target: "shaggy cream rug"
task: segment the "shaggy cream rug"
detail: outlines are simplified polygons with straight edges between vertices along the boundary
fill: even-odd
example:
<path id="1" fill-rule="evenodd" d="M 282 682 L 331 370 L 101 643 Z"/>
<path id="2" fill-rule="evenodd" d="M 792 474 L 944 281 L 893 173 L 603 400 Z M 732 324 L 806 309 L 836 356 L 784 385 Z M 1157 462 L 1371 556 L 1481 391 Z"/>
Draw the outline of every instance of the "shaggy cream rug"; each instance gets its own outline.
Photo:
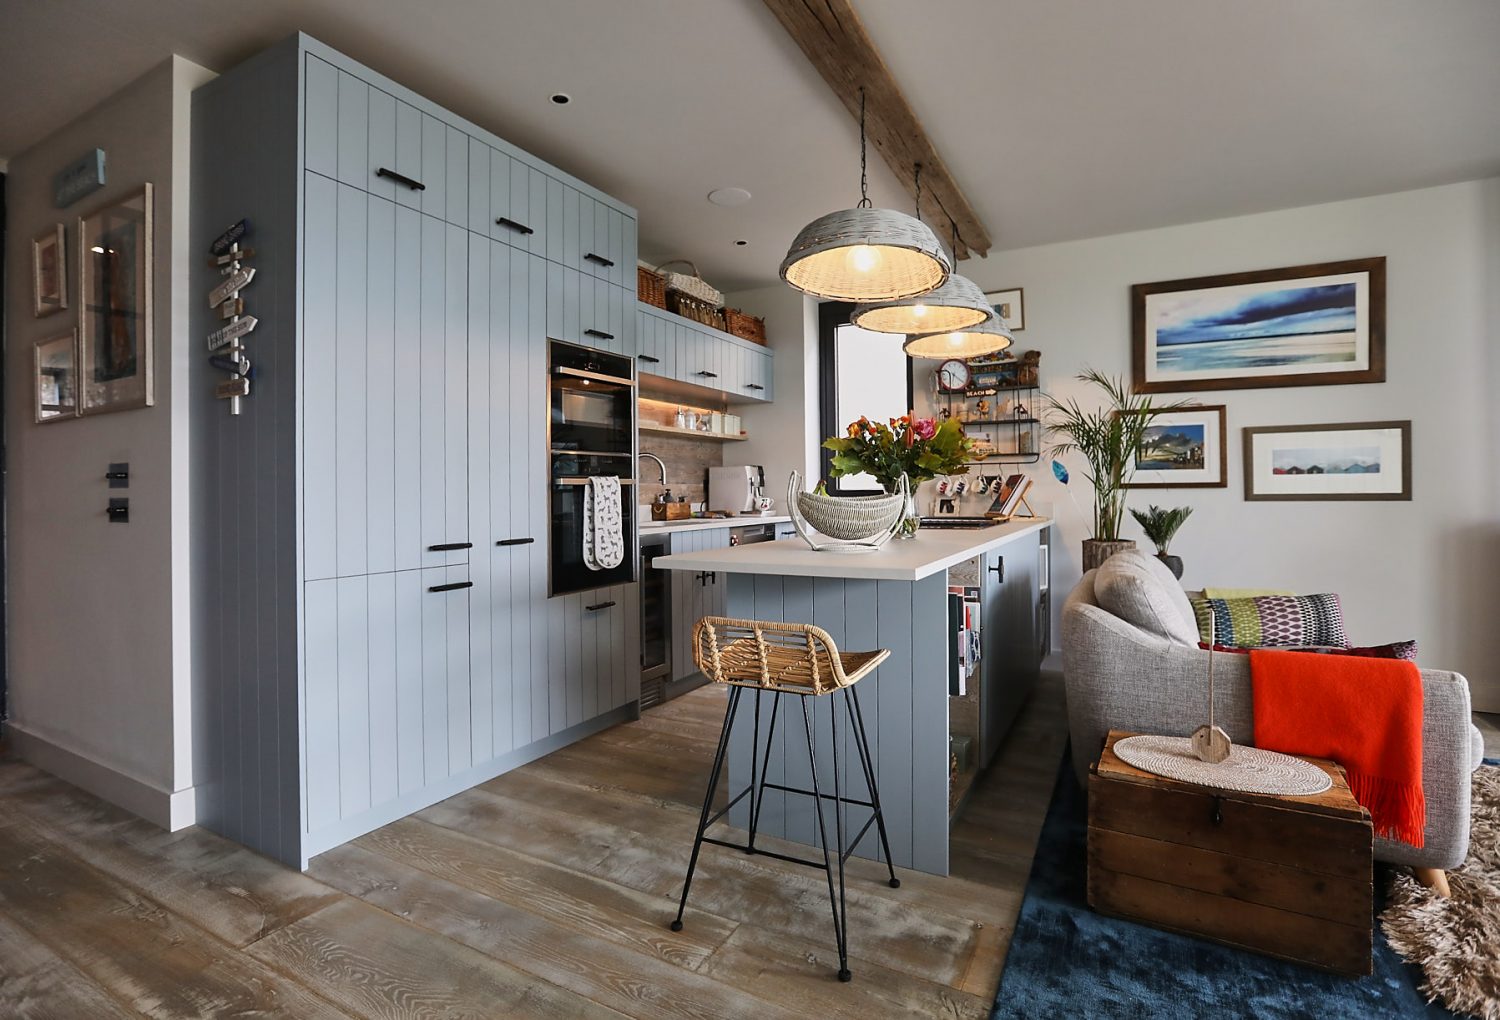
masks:
<path id="1" fill-rule="evenodd" d="M 1423 994 L 1453 1011 L 1490 1020 L 1500 1020 L 1500 767 L 1481 766 L 1472 779 L 1472 822 L 1469 855 L 1462 867 L 1448 873 L 1452 897 L 1446 899 L 1419 884 L 1404 868 L 1396 872 L 1387 909 L 1380 916 L 1389 943 L 1404 959 L 1423 968 Z"/>

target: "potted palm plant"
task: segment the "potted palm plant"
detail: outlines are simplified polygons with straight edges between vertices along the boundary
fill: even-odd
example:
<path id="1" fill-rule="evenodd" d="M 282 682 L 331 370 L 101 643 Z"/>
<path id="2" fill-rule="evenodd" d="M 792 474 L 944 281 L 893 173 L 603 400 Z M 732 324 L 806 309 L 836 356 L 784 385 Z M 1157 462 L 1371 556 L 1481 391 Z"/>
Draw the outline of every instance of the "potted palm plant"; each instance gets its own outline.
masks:
<path id="1" fill-rule="evenodd" d="M 1147 539 L 1155 545 L 1157 557 L 1170 569 L 1176 578 L 1181 579 L 1183 571 L 1182 558 L 1169 554 L 1169 546 L 1176 533 L 1193 511 L 1191 507 L 1164 508 L 1151 504 L 1147 510 L 1131 509 L 1131 514 L 1140 525 Z"/>
<path id="2" fill-rule="evenodd" d="M 1083 570 L 1095 568 L 1115 552 L 1134 547 L 1135 542 L 1120 538 L 1125 507 L 1125 489 L 1135 472 L 1136 455 L 1148 427 L 1156 416 L 1188 406 L 1186 402 L 1158 405 L 1152 402 L 1150 395 L 1132 393 L 1119 377 L 1111 377 L 1090 368 L 1079 374 L 1076 378 L 1101 390 L 1105 399 L 1104 405 L 1086 411 L 1074 396 L 1062 400 L 1051 395 L 1044 396 L 1043 426 L 1048 437 L 1056 440 L 1049 453 L 1055 458 L 1078 452 L 1088 464 L 1084 475 L 1095 490 L 1090 537 L 1083 542 Z"/>

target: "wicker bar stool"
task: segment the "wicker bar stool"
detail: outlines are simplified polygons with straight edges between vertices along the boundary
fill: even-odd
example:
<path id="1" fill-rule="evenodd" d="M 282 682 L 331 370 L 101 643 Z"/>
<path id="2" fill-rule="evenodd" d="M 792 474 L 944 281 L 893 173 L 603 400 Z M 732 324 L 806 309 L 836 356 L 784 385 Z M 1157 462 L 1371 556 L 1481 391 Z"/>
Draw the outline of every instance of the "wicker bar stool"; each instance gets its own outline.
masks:
<path id="1" fill-rule="evenodd" d="M 900 887 L 894 869 L 856 684 L 889 656 L 889 650 L 841 653 L 828 632 L 807 624 L 704 617 L 695 626 L 693 636 L 694 661 L 707 678 L 731 688 L 677 915 L 670 928 L 679 931 L 702 844 L 706 843 L 825 870 L 827 876 L 835 938 L 839 955 L 839 981 L 849 982 L 845 861 L 875 825 L 889 870 L 889 886 Z M 781 854 L 754 846 L 766 788 L 813 797 L 822 861 Z M 800 697 L 812 779 L 811 791 L 765 781 L 782 695 Z M 711 814 L 741 696 L 747 688 L 755 694 L 749 784 L 717 812 Z M 833 794 L 824 793 L 819 785 L 815 730 L 807 699 L 846 692 L 847 698 L 836 699 L 831 713 Z M 841 700 L 870 797 L 869 801 L 845 797 L 840 772 L 837 707 Z M 741 844 L 706 836 L 706 831 L 745 797 L 750 797 L 748 842 Z M 845 804 L 870 809 L 870 817 L 845 846 Z M 773 697 L 764 745 L 761 741 L 761 696 L 769 694 Z M 835 842 L 831 852 L 823 801 L 833 801 Z"/>

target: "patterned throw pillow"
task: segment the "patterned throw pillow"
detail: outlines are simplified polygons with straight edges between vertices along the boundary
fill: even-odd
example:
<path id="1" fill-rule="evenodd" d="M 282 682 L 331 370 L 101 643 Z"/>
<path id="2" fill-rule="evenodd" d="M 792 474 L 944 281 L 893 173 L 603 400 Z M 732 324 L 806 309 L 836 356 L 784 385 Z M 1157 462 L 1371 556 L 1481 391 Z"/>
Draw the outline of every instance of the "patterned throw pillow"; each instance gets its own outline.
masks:
<path id="1" fill-rule="evenodd" d="M 1241 648 L 1329 646 L 1343 648 L 1348 646 L 1339 599 L 1334 593 L 1303 596 L 1267 596 L 1233 599 L 1195 598 L 1191 601 L 1202 641 L 1220 646 Z"/>

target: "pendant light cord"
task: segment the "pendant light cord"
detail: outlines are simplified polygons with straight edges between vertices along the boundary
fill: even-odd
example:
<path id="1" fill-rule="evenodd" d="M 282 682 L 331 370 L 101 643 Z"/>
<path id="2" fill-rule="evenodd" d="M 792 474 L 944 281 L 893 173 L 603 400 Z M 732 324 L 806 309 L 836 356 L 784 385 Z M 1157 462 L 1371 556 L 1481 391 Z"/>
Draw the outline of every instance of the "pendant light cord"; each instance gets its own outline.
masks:
<path id="1" fill-rule="evenodd" d="M 920 177 L 922 166 L 920 162 L 914 164 L 914 178 L 915 208 L 916 218 L 920 223 L 922 219 L 922 214 L 920 206 L 921 194 L 921 188 Z"/>
<path id="2" fill-rule="evenodd" d="M 862 86 L 859 91 L 860 101 L 860 176 L 861 198 L 857 208 L 872 208 L 872 204 L 868 196 L 866 137 L 866 106 L 865 91 Z"/>

